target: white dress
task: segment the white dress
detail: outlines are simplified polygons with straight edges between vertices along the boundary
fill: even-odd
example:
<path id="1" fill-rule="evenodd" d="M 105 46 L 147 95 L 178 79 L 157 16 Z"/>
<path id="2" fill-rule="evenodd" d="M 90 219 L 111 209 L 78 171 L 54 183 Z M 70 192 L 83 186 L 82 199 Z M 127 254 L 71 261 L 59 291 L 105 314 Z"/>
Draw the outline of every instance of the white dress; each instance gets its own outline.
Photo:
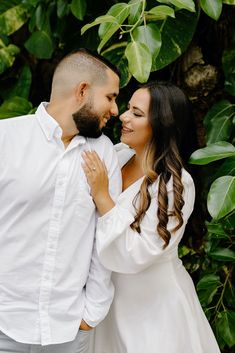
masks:
<path id="1" fill-rule="evenodd" d="M 177 232 L 173 234 L 169 244 L 165 250 L 162 249 L 163 242 L 156 234 L 156 224 L 157 204 L 156 197 L 158 186 L 157 180 L 150 189 L 152 201 L 141 224 L 141 235 L 129 228 L 134 219 L 135 212 L 132 202 L 139 189 L 143 179 L 142 177 L 125 190 L 119 197 L 116 206 L 98 220 L 97 231 L 97 247 L 100 258 L 104 266 L 113 271 L 112 277 L 115 288 L 115 297 L 108 315 L 102 323 L 93 331 L 93 340 L 89 353 L 219 353 L 220 351 L 210 326 L 201 307 L 191 278 L 178 257 L 178 245 L 183 235 L 185 226 L 193 208 L 195 195 L 194 185 L 191 176 L 183 169 L 182 174 L 182 180 L 184 187 L 184 201 L 183 214 L 184 224 Z M 135 153 L 125 145 L 119 143 L 117 147 L 121 168 L 130 158 Z M 173 198 L 172 189 L 172 179 L 167 186 L 170 208 L 172 205 Z M 175 227 L 175 220 L 171 218 L 168 225 L 169 231 Z"/>

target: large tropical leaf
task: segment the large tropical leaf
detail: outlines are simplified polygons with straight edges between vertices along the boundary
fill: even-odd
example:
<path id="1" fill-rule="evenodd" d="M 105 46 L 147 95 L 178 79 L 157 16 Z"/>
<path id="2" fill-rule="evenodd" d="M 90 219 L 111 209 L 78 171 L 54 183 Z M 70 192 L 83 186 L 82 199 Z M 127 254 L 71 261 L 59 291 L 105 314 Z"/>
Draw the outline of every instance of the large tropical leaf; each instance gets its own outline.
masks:
<path id="1" fill-rule="evenodd" d="M 218 261 L 229 262 L 233 262 L 235 259 L 235 252 L 227 248 L 216 248 L 208 253 L 209 256 L 214 259 Z"/>
<path id="2" fill-rule="evenodd" d="M 125 3 L 117 3 L 110 8 L 106 15 L 109 15 L 115 17 L 118 24 L 122 24 L 129 15 L 130 13 L 130 5 Z M 99 26 L 99 32 L 98 30 L 99 36 L 102 39 L 106 36 L 107 32 L 111 31 L 114 24 L 110 23 L 104 23 Z"/>
<path id="3" fill-rule="evenodd" d="M 213 143 L 219 141 L 228 140 L 233 132 L 234 105 L 227 100 L 222 100 L 211 106 L 213 107 L 209 110 L 204 119 L 204 125 L 206 129 L 207 140 L 207 144 Z"/>
<path id="4" fill-rule="evenodd" d="M 204 306 L 208 305 L 212 300 L 218 289 L 218 288 L 221 284 L 219 276 L 217 276 L 213 274 L 209 274 L 202 277 L 197 284 L 197 290 L 201 304 Z"/>
<path id="5" fill-rule="evenodd" d="M 216 173 L 216 178 L 220 177 L 221 176 L 228 175 L 235 176 L 235 157 L 229 157 L 231 158 L 227 158 L 224 162 L 219 168 Z"/>
<path id="6" fill-rule="evenodd" d="M 193 153 L 190 158 L 189 162 L 192 164 L 204 165 L 209 163 L 215 161 L 228 157 L 232 157 L 235 156 L 235 147 L 231 144 L 227 142 L 223 141 L 221 141 L 209 145 L 206 147 L 198 150 Z"/>
<path id="7" fill-rule="evenodd" d="M 130 13 L 128 19 L 128 24 L 135 24 L 140 17 L 143 9 L 143 5 L 147 6 L 145 1 L 144 5 L 142 0 L 130 0 L 128 4 L 130 5 Z"/>
<path id="8" fill-rule="evenodd" d="M 185 9 L 189 11 L 194 12 L 195 10 L 195 4 L 193 0 L 169 0 L 169 2 L 176 6 L 179 9 Z"/>
<path id="9" fill-rule="evenodd" d="M 112 6 L 107 13 L 107 15 L 110 15 L 115 17 L 117 21 L 116 23 L 103 23 L 99 26 L 99 30 L 98 32 L 101 39 L 101 41 L 98 47 L 97 51 L 100 52 L 101 50 L 108 41 L 112 36 L 120 27 L 120 26 L 126 19 L 129 15 L 130 11 L 130 5 L 129 5 L 125 3 L 119 3 Z"/>
<path id="10" fill-rule="evenodd" d="M 235 54 L 235 50 L 227 50 L 223 52 L 222 60 L 223 68 L 225 76 L 225 90 L 230 94 L 234 96 L 235 96 Z"/>
<path id="11" fill-rule="evenodd" d="M 75 17 L 79 19 L 79 20 L 83 20 L 84 16 L 85 16 L 87 7 L 87 3 L 86 0 L 72 0 L 71 7 L 71 11 Z"/>
<path id="12" fill-rule="evenodd" d="M 0 119 L 2 119 L 14 117 L 22 115 L 27 114 L 32 110 L 32 104 L 27 100 L 21 97 L 14 97 L 10 99 L 3 102 L 3 103 L 0 107 Z"/>
<path id="13" fill-rule="evenodd" d="M 142 83 L 147 81 L 150 73 L 152 62 L 152 56 L 149 49 L 148 48 L 145 44 L 137 42 L 136 43 L 135 41 L 128 44 L 126 50 L 125 49 L 125 54 L 128 60 L 129 68 L 129 69 L 131 73 L 136 79 L 138 81 Z"/>
<path id="14" fill-rule="evenodd" d="M 28 99 L 30 91 L 32 76 L 29 66 L 25 65 L 26 66 L 23 66 L 19 74 L 16 78 L 16 82 L 8 88 L 3 89 L 1 95 L 4 99 L 5 100 L 12 98 L 16 96 Z"/>
<path id="15" fill-rule="evenodd" d="M 218 337 L 221 337 L 224 341 L 230 348 L 234 346 L 235 344 L 235 312 L 226 310 L 219 314 L 219 318 L 216 322 L 216 329 Z"/>
<path id="16" fill-rule="evenodd" d="M 117 66 L 121 73 L 120 86 L 121 88 L 127 85 L 127 84 L 131 78 L 132 75 L 130 73 L 128 67 L 128 63 L 127 59 L 125 55 L 125 51 L 127 43 L 128 42 L 120 42 L 122 43 L 115 44 L 104 51 L 102 54 L 105 57 L 115 65 Z"/>
<path id="17" fill-rule="evenodd" d="M 5 45 L 1 39 L 0 40 L 0 74 L 12 66 L 15 60 L 15 56 L 20 52 L 20 49 L 16 46 L 12 44 L 10 44 L 7 46 L 5 46 Z"/>
<path id="18" fill-rule="evenodd" d="M 152 23 L 149 24 L 144 26 L 140 26 L 136 28 L 133 32 L 133 37 L 136 42 L 142 43 L 146 45 L 150 51 L 153 59 L 154 61 L 159 52 L 161 47 L 161 34 L 159 29 L 157 25 Z"/>
<path id="19" fill-rule="evenodd" d="M 23 3 L 16 6 L 14 6 L 8 9 L 0 15 L 0 33 L 7 35 L 10 35 L 19 29 L 25 23 L 26 23 L 31 14 L 30 7 L 27 5 Z"/>
<path id="20" fill-rule="evenodd" d="M 93 22 L 89 23 L 82 27 L 81 32 L 82 35 L 89 29 L 94 26 L 104 23 L 113 23 L 117 25 L 117 21 L 115 17 L 110 15 L 105 15 L 103 16 L 97 17 Z"/>
<path id="21" fill-rule="evenodd" d="M 221 14 L 222 10 L 222 0 L 200 0 L 200 5 L 203 10 L 207 15 L 215 20 L 218 20 Z"/>
<path id="22" fill-rule="evenodd" d="M 158 70 L 168 65 L 175 60 L 184 53 L 191 41 L 195 31 L 199 16 L 198 13 L 192 13 L 184 10 L 176 12 L 176 19 L 168 17 L 165 21 L 161 29 L 162 45 L 159 54 L 156 59 L 154 65 L 153 63 L 152 71 Z"/>
<path id="23" fill-rule="evenodd" d="M 160 5 L 153 8 L 146 12 L 146 19 L 149 20 L 165 20 L 168 16 L 174 18 L 175 18 L 175 13 L 174 9 L 168 6 Z"/>
<path id="24" fill-rule="evenodd" d="M 50 59 L 52 55 L 54 47 L 53 44 L 52 40 L 48 33 L 45 31 L 36 31 L 38 32 L 33 32 L 32 34 L 26 42 L 25 45 L 26 49 L 32 54 L 39 59 Z"/>
<path id="25" fill-rule="evenodd" d="M 223 217 L 231 212 L 235 209 L 235 176 L 224 176 L 217 179 L 212 183 L 208 196 L 207 204 L 210 215 L 215 219 L 219 219 Z"/>
<path id="26" fill-rule="evenodd" d="M 225 311 L 219 314 L 218 319 L 216 322 L 216 330 L 218 337 L 220 337 L 230 348 L 234 346 L 235 342 L 235 313 L 231 311 Z"/>

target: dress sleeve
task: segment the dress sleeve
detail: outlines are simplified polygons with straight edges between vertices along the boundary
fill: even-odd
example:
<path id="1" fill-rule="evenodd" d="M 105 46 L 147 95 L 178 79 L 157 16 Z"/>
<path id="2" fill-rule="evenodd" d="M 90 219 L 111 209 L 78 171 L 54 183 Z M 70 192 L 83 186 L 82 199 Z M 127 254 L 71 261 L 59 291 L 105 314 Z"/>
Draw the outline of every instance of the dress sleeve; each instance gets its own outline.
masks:
<path id="1" fill-rule="evenodd" d="M 161 261 L 161 257 L 174 250 L 177 252 L 177 246 L 183 234 L 185 226 L 193 208 L 194 200 L 194 186 L 192 180 L 184 184 L 184 195 L 185 204 L 182 210 L 184 222 L 183 226 L 177 231 L 173 233 L 169 244 L 165 250 L 163 250 L 163 241 L 156 232 L 157 224 L 156 216 L 157 212 L 157 203 L 156 198 L 152 198 L 150 206 L 141 224 L 141 234 L 131 229 L 130 225 L 134 220 L 135 213 L 132 206 L 132 199 L 126 199 L 124 203 L 118 202 L 116 206 L 98 220 L 97 233 L 97 250 L 103 265 L 113 271 L 123 273 L 137 273 L 148 267 L 156 261 Z M 176 224 L 173 217 L 169 219 L 168 226 L 169 231 L 173 230 Z M 172 188 L 168 193 L 169 200 L 174 198 Z"/>
<path id="2" fill-rule="evenodd" d="M 85 307 L 83 317 L 86 323 L 92 327 L 94 327 L 104 319 L 107 314 L 113 299 L 114 291 L 113 285 L 111 281 L 111 271 L 103 266 L 97 254 L 96 241 L 96 236 L 95 236 L 88 278 L 86 283 L 85 298 Z M 116 200 L 121 191 L 121 175 L 117 157 L 112 145 L 107 141 L 106 155 L 103 157 L 109 174 L 109 183 L 110 193 L 115 201 Z"/>

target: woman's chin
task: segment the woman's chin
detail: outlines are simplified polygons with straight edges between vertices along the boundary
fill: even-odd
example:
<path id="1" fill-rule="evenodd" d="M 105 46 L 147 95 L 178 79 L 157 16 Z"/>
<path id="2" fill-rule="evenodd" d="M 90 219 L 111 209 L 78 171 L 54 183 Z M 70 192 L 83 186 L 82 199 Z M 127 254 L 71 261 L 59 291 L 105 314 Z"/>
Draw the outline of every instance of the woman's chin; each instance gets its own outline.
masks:
<path id="1" fill-rule="evenodd" d="M 128 139 L 124 136 L 126 135 L 121 135 L 120 140 L 121 142 L 128 145 L 129 146 L 130 146 L 129 143 Z"/>

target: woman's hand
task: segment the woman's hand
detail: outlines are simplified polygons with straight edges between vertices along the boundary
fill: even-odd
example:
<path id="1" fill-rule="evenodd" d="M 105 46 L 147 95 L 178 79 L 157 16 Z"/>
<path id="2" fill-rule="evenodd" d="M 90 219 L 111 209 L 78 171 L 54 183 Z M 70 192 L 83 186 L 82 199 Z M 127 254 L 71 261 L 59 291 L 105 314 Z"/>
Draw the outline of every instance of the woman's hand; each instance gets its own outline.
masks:
<path id="1" fill-rule="evenodd" d="M 102 162 L 98 155 L 95 151 L 89 152 L 91 151 L 84 151 L 83 154 L 84 163 L 82 165 L 84 171 L 91 189 L 91 194 L 93 198 L 99 212 L 102 215 L 109 211 L 115 205 L 109 193 L 109 183 L 107 170 L 105 165 L 103 161 Z"/>
<path id="2" fill-rule="evenodd" d="M 84 152 L 83 153 L 83 157 L 84 161 L 83 168 L 87 178 L 87 180 L 90 186 L 91 190 L 91 194 L 94 200 L 101 196 L 104 196 L 108 194 L 108 187 L 109 183 L 107 171 L 105 164 L 101 160 L 98 155 L 95 151 L 89 152 L 91 151 L 86 151 Z"/>
<path id="3" fill-rule="evenodd" d="M 90 326 L 82 319 L 79 329 L 85 331 L 90 331 L 93 327 Z"/>

